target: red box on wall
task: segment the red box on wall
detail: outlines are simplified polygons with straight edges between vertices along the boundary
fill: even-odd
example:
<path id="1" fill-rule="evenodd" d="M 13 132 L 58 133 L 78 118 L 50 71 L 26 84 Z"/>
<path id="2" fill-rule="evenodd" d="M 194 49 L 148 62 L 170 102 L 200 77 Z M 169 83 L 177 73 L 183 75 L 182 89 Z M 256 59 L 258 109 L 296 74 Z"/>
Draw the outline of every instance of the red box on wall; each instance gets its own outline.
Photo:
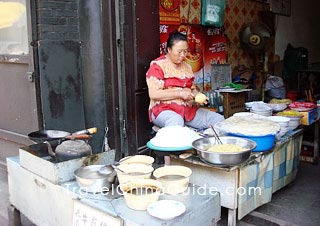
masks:
<path id="1" fill-rule="evenodd" d="M 170 24 L 179 25 L 180 23 L 180 0 L 159 0 L 159 8 L 160 24 L 165 24 L 169 25 Z"/>

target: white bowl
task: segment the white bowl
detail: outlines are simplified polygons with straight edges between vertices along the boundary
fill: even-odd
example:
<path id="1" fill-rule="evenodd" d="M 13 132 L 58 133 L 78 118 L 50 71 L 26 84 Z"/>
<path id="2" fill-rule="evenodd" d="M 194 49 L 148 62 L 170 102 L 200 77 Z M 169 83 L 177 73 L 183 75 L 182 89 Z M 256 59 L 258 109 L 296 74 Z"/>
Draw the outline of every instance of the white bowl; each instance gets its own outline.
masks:
<path id="1" fill-rule="evenodd" d="M 185 212 L 187 210 L 186 209 L 185 205 L 181 202 L 173 200 L 161 200 L 156 202 L 155 202 L 148 205 L 147 210 L 147 211 L 150 215 L 158 218 L 164 220 L 171 220 L 178 216 L 179 216 Z"/>
<path id="2" fill-rule="evenodd" d="M 290 130 L 294 130 L 296 128 L 301 124 L 301 120 L 302 116 L 299 116 L 295 117 L 287 117 L 291 119 L 290 120 L 288 124 L 288 126 Z"/>
<path id="3" fill-rule="evenodd" d="M 149 204 L 155 202 L 159 199 L 160 193 L 161 195 L 162 186 L 160 182 L 153 179 L 136 179 L 136 180 L 125 183 L 120 185 L 120 188 L 123 193 L 125 201 L 128 207 L 135 210 L 146 210 Z"/>
<path id="4" fill-rule="evenodd" d="M 148 165 L 152 165 L 154 161 L 154 158 L 150 156 L 144 155 L 135 155 L 133 156 L 128 156 L 124 158 L 120 159 L 119 164 L 130 164 L 135 163 Z"/>
<path id="5" fill-rule="evenodd" d="M 272 110 L 277 112 L 282 111 L 287 108 L 287 104 L 283 103 L 268 103 L 270 104 L 266 104 L 271 108 L 272 108 Z"/>
<path id="6" fill-rule="evenodd" d="M 131 163 L 129 164 L 121 164 L 115 168 L 119 182 L 120 185 L 129 181 L 132 181 L 138 179 L 149 179 L 154 169 L 153 167 L 148 165 L 135 163 Z"/>
<path id="7" fill-rule="evenodd" d="M 253 107 L 251 106 L 255 103 L 265 103 L 262 101 L 254 101 L 252 102 L 246 102 L 245 104 L 246 108 L 250 108 L 249 109 Z"/>
<path id="8" fill-rule="evenodd" d="M 168 166 L 160 167 L 153 172 L 153 176 L 159 181 L 162 183 L 164 193 L 174 195 L 181 193 L 187 190 L 189 182 L 190 176 L 192 174 L 192 170 L 190 168 L 183 166 L 175 165 L 172 165 Z"/>
<path id="9" fill-rule="evenodd" d="M 261 111 L 253 110 L 251 108 L 250 112 L 264 116 L 271 116 L 272 114 L 272 110 L 263 110 Z"/>
<path id="10" fill-rule="evenodd" d="M 279 124 L 282 127 L 287 127 L 289 123 L 290 119 L 286 117 L 280 116 L 270 116 L 266 119 L 268 119 Z"/>

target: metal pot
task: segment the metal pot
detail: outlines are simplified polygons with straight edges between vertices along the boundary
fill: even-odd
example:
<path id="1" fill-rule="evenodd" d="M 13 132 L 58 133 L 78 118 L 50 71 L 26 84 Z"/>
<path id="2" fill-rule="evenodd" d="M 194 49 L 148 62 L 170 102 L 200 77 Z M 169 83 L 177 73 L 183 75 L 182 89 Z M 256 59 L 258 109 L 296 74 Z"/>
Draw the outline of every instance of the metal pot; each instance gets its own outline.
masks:
<path id="1" fill-rule="evenodd" d="M 48 153 L 58 161 L 60 162 L 62 161 L 66 161 L 72 159 L 79 158 L 93 154 L 92 153 L 92 151 L 91 146 L 84 141 L 82 140 L 68 140 L 63 142 L 56 147 L 54 152 L 49 142 L 45 141 L 44 143 L 46 143 L 48 147 Z"/>
<path id="2" fill-rule="evenodd" d="M 113 170 L 112 166 L 108 165 L 109 166 L 101 165 L 90 165 L 88 166 L 84 166 L 78 169 L 74 172 L 75 177 L 78 184 L 81 188 L 84 191 L 94 193 L 105 192 L 110 190 L 115 181 L 116 175 L 115 171 Z M 98 172 L 102 167 L 104 168 L 103 173 Z"/>
<path id="3" fill-rule="evenodd" d="M 249 159 L 251 152 L 256 146 L 255 142 L 248 139 L 229 136 L 221 136 L 220 139 L 223 144 L 233 144 L 241 146 L 245 150 L 240 152 L 220 152 L 208 151 L 208 149 L 212 147 L 218 143 L 215 137 L 207 138 L 202 138 L 195 140 L 192 144 L 193 148 L 197 149 L 197 153 L 201 160 L 208 163 L 222 165 L 237 165 L 242 163 Z"/>

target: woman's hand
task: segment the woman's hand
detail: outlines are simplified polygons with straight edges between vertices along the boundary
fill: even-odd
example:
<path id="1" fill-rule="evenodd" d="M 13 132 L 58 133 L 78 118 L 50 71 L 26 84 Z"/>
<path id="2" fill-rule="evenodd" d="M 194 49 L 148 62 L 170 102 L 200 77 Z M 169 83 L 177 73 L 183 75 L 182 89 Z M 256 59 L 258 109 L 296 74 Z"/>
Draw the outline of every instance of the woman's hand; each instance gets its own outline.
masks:
<path id="1" fill-rule="evenodd" d="M 208 99 L 206 95 L 200 92 L 195 96 L 195 102 L 201 105 L 207 104 L 207 101 Z"/>
<path id="2" fill-rule="evenodd" d="M 200 92 L 196 89 L 191 89 L 191 93 L 192 92 L 194 96 L 195 96 Z"/>
<path id="3" fill-rule="evenodd" d="M 186 101 L 190 101 L 194 99 L 195 96 L 194 95 L 191 90 L 192 89 L 186 88 L 185 88 L 179 91 L 179 93 L 180 98 L 181 98 Z"/>

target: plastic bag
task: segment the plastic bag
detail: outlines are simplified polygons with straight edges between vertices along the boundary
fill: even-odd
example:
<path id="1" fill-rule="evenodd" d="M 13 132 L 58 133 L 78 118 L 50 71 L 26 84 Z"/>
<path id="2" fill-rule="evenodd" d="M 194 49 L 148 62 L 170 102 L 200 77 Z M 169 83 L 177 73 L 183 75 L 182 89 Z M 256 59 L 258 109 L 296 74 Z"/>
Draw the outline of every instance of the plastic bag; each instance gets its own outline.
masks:
<path id="1" fill-rule="evenodd" d="M 277 76 L 273 76 L 272 75 L 268 76 L 265 86 L 265 90 L 267 91 L 273 88 L 277 88 L 284 87 L 284 83 L 282 78 Z"/>
<path id="2" fill-rule="evenodd" d="M 226 0 L 202 0 L 202 25 L 212 25 L 218 27 L 222 27 L 223 23 L 223 18 L 226 6 Z"/>
<path id="3" fill-rule="evenodd" d="M 280 99 L 284 99 L 286 96 L 286 92 L 283 80 L 281 77 L 275 76 L 269 75 L 271 76 L 268 76 L 265 86 L 265 91 L 268 91 L 268 95 L 271 97 Z"/>

